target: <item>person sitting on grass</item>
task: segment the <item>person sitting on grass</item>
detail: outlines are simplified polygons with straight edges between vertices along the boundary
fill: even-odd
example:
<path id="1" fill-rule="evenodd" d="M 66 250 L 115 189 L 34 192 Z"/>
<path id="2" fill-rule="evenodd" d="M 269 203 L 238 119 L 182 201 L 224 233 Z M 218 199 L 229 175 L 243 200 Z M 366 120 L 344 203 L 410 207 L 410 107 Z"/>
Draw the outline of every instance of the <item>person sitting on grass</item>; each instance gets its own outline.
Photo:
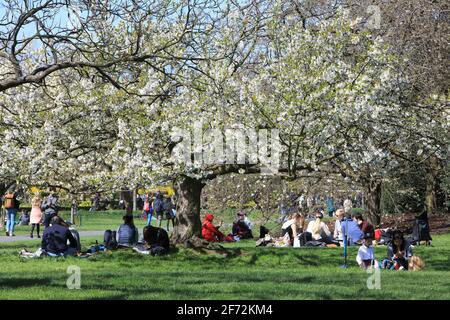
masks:
<path id="1" fill-rule="evenodd" d="M 343 242 L 343 235 L 342 228 L 341 224 L 344 217 L 344 209 L 342 208 L 340 208 L 336 211 L 335 216 L 336 218 L 334 231 L 333 236 L 334 239 L 339 242 Z"/>
<path id="2" fill-rule="evenodd" d="M 221 232 L 218 229 L 222 226 L 222 221 L 219 226 L 215 226 L 212 222 L 214 218 L 214 215 L 210 214 L 206 214 L 205 218 L 202 224 L 202 238 L 209 242 L 221 242 L 225 241 L 230 242 L 234 239 L 230 236 L 226 236 Z"/>
<path id="3" fill-rule="evenodd" d="M 162 228 L 156 227 L 149 225 L 143 228 L 143 237 L 146 245 L 150 250 L 153 255 L 161 255 L 166 253 L 169 251 L 170 245 L 169 237 L 167 231 Z"/>
<path id="4" fill-rule="evenodd" d="M 78 243 L 72 233 L 59 216 L 54 216 L 50 221 L 50 226 L 45 229 L 42 238 L 41 249 L 51 256 L 76 256 L 79 252 L 78 247 Z M 67 242 L 70 242 L 69 246 L 68 247 Z"/>
<path id="5" fill-rule="evenodd" d="M 356 259 L 357 262 L 360 267 L 364 269 L 367 269 L 372 267 L 375 266 L 376 260 L 375 261 L 374 250 L 372 244 L 373 239 L 371 235 L 368 233 L 364 235 L 364 241 L 363 243 L 360 247 L 357 254 Z"/>
<path id="6" fill-rule="evenodd" d="M 315 215 L 315 220 L 309 223 L 307 228 L 307 232 L 310 232 L 313 240 L 319 241 L 327 243 L 332 243 L 331 234 L 327 225 L 322 221 L 323 217 L 323 216 L 322 212 L 316 210 Z"/>
<path id="7" fill-rule="evenodd" d="M 290 219 L 285 222 L 282 226 L 282 236 L 285 237 L 287 233 L 289 235 L 290 243 L 291 247 L 293 245 L 295 237 L 296 237 L 301 233 L 303 233 L 304 229 L 305 218 L 304 217 L 301 213 L 296 213 L 292 215 Z"/>
<path id="8" fill-rule="evenodd" d="M 408 270 L 410 258 L 413 256 L 412 247 L 410 243 L 404 239 L 403 233 L 399 230 L 395 230 L 393 233 L 392 242 L 388 245 L 387 252 L 387 258 L 383 263 L 385 268 L 393 270 Z"/>
<path id="9" fill-rule="evenodd" d="M 250 227 L 248 223 L 246 223 L 246 216 L 244 212 L 239 212 L 237 216 L 237 221 L 233 222 L 232 231 L 232 235 L 235 237 L 239 237 L 239 239 L 249 239 L 253 238 L 252 232 Z"/>
<path id="10" fill-rule="evenodd" d="M 124 224 L 120 225 L 117 231 L 117 242 L 119 246 L 130 247 L 131 247 L 136 244 L 137 244 L 139 235 L 138 229 L 135 226 L 133 220 L 133 216 L 129 214 L 127 214 L 123 216 Z"/>
<path id="11" fill-rule="evenodd" d="M 26 226 L 28 225 L 30 221 L 30 217 L 28 213 L 23 209 L 22 208 L 21 214 L 19 218 L 19 226 Z"/>
<path id="12" fill-rule="evenodd" d="M 364 234 L 369 233 L 373 239 L 375 237 L 374 228 L 372 224 L 371 224 L 367 221 L 363 219 L 363 215 L 360 213 L 355 213 L 354 215 L 353 213 L 353 218 L 357 223 L 359 227 Z"/>
<path id="13" fill-rule="evenodd" d="M 343 238 L 347 238 L 347 244 L 351 246 L 358 242 L 362 240 L 364 235 L 362 231 L 357 222 L 353 219 L 352 219 L 351 215 L 346 215 L 342 221 L 341 222 L 341 228 L 343 236 Z"/>

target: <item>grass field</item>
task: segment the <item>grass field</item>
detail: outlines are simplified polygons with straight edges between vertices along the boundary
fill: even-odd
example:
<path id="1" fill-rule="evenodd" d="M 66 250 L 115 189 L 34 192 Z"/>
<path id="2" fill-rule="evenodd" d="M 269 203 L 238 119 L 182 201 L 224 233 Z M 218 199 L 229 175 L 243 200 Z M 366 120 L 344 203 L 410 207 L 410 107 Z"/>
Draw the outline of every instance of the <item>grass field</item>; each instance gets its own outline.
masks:
<path id="1" fill-rule="evenodd" d="M 23 261 L 19 259 L 18 252 L 24 248 L 34 252 L 40 244 L 37 240 L 9 243 L 0 243 L 0 299 L 275 299 L 450 299 L 450 235 L 434 236 L 433 247 L 416 247 L 414 252 L 426 261 L 426 270 L 421 272 L 401 272 L 381 270 L 381 290 L 371 290 L 367 289 L 367 280 L 370 275 L 356 266 L 355 257 L 357 248 L 350 248 L 349 269 L 338 268 L 342 262 L 342 248 L 255 248 L 255 241 L 243 241 L 224 245 L 234 254 L 227 257 L 219 254 L 203 254 L 187 249 L 182 249 L 163 257 L 140 255 L 130 250 L 101 253 L 88 259 L 72 258 L 61 259 L 47 258 Z M 89 230 L 104 230 L 106 226 L 117 227 L 118 212 L 115 216 L 93 217 L 92 224 L 86 223 Z M 81 289 L 69 290 L 66 285 L 68 277 L 67 268 L 72 265 L 79 266 L 81 271 Z M 82 238 L 82 245 L 87 247 L 103 237 Z M 380 259 L 385 256 L 386 247 L 376 247 L 376 256 Z"/>
<path id="2" fill-rule="evenodd" d="M 77 230 L 81 231 L 104 230 L 111 229 L 116 230 L 118 226 L 122 223 L 123 211 L 103 211 L 94 213 L 86 211 L 80 211 L 81 219 L 81 226 L 77 226 Z M 14 230 L 15 235 L 29 235 L 32 226 L 22 226 L 16 225 Z M 146 224 L 146 220 L 142 219 L 135 218 L 134 222 L 137 227 L 141 230 Z M 65 221 L 70 221 L 70 212 L 66 211 L 61 211 L 60 215 Z M 134 212 L 135 216 L 139 215 L 139 212 Z M 166 226 L 166 225 L 164 220 L 162 226 Z M 2 235 L 4 235 L 4 230 L 2 230 Z M 42 231 L 44 228 L 42 225 L 41 227 Z M 154 225 L 155 221 L 151 223 Z M 74 221 L 77 223 L 77 220 Z"/>

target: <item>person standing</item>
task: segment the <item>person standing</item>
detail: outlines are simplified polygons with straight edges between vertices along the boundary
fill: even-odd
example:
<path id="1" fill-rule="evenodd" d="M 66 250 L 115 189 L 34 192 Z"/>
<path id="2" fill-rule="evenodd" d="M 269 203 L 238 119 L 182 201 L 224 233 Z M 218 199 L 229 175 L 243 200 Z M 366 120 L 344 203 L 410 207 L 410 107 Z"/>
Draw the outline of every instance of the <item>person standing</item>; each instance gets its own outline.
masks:
<path id="1" fill-rule="evenodd" d="M 153 210 L 150 196 L 147 194 L 144 202 L 143 209 L 143 213 L 147 218 L 147 225 L 151 225 L 152 216 L 153 214 Z"/>
<path id="2" fill-rule="evenodd" d="M 6 231 L 6 235 L 9 236 L 15 236 L 14 234 L 15 222 L 17 213 L 17 209 L 18 211 L 20 205 L 18 200 L 17 199 L 17 195 L 14 190 L 11 189 L 5 194 L 4 199 L 4 207 L 6 211 L 7 220 Z"/>
<path id="3" fill-rule="evenodd" d="M 307 202 L 308 214 L 311 214 L 313 210 L 314 202 L 314 200 L 312 196 L 308 196 L 306 202 Z"/>
<path id="4" fill-rule="evenodd" d="M 334 205 L 333 197 L 332 196 L 328 196 L 326 199 L 327 210 L 329 217 L 332 217 L 335 210 Z"/>
<path id="5" fill-rule="evenodd" d="M 42 205 L 42 210 L 44 210 L 44 224 L 45 228 L 48 228 L 50 224 L 50 220 L 55 216 L 58 214 L 57 201 L 58 203 L 58 197 L 56 193 L 51 193 Z"/>
<path id="6" fill-rule="evenodd" d="M 96 192 L 94 196 L 91 200 L 91 208 L 88 210 L 91 212 L 97 211 L 99 207 L 100 201 L 100 196 L 99 192 Z"/>
<path id="7" fill-rule="evenodd" d="M 30 234 L 30 238 L 33 238 L 34 229 L 36 228 L 37 232 L 37 237 L 40 238 L 40 225 L 42 218 L 42 213 L 41 208 L 42 202 L 38 194 L 37 194 L 33 197 L 32 202 L 32 207 L 30 217 L 30 222 L 32 226 Z"/>

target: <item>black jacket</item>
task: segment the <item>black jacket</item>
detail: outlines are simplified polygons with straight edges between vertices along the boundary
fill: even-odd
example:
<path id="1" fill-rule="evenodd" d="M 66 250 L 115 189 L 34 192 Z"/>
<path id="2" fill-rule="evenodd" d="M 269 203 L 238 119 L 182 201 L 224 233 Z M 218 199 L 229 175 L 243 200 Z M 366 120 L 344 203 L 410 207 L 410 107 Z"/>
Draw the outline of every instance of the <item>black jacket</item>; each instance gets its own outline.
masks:
<path id="1" fill-rule="evenodd" d="M 70 247 L 77 248 L 77 242 L 68 228 L 60 225 L 52 225 L 44 230 L 44 235 L 43 233 L 41 248 L 46 251 L 52 253 L 57 254 L 64 253 L 68 248 L 67 242 L 69 239 Z"/>
<path id="2" fill-rule="evenodd" d="M 144 229 L 144 241 L 149 245 L 152 247 L 156 246 L 160 246 L 166 249 L 167 250 L 169 250 L 170 243 L 169 238 L 167 231 L 161 228 L 150 226 L 146 226 Z"/>

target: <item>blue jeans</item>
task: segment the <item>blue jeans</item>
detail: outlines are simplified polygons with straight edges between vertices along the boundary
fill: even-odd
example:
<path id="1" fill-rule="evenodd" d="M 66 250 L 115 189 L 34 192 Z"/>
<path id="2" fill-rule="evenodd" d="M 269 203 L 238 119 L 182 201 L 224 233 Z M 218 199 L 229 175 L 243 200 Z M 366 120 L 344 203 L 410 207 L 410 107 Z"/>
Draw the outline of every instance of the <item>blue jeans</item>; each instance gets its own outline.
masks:
<path id="1" fill-rule="evenodd" d="M 16 216 L 17 210 L 14 208 L 9 208 L 11 209 L 6 209 L 6 212 L 8 219 L 6 227 L 6 231 L 10 233 L 13 233 L 14 231 Z"/>
<path id="2" fill-rule="evenodd" d="M 147 225 L 151 225 L 152 215 L 152 211 L 151 211 L 147 213 Z"/>

